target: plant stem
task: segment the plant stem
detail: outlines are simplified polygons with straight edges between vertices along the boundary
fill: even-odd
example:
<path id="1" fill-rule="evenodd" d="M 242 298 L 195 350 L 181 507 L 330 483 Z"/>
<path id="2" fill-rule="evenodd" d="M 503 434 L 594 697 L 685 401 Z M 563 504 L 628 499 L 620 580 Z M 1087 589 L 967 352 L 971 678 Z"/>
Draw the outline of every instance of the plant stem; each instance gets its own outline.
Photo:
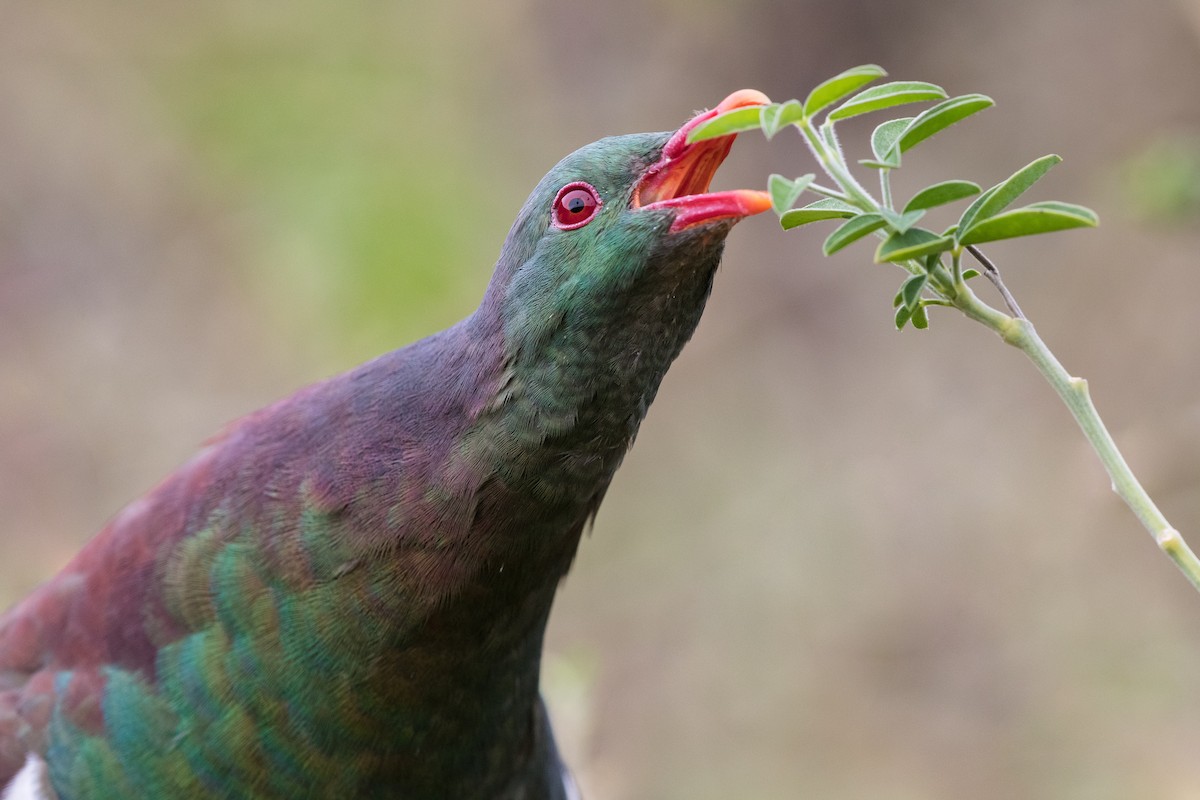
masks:
<path id="1" fill-rule="evenodd" d="M 1200 562 L 1176 529 L 1171 526 L 1132 472 L 1103 423 L 1090 397 L 1086 380 L 1071 376 L 1041 339 L 1028 319 L 1011 317 L 982 302 L 964 282 L 959 281 L 955 287 L 955 297 L 949 298 L 960 311 L 994 331 L 1007 343 L 1022 351 L 1035 365 L 1066 405 L 1099 457 L 1110 477 L 1113 491 L 1120 496 L 1154 538 L 1159 547 L 1171 558 L 1196 589 L 1200 591 Z"/>
<path id="2" fill-rule="evenodd" d="M 811 183 L 808 188 L 809 190 L 827 197 L 840 200 L 848 203 L 849 199 L 844 193 L 815 183 Z"/>
<path id="3" fill-rule="evenodd" d="M 811 121 L 806 119 L 797 124 L 805 141 L 813 155 L 823 169 L 846 193 L 849 202 L 865 211 L 879 211 L 879 205 L 874 199 L 857 181 L 844 163 L 837 148 L 831 146 L 813 126 Z"/>
<path id="4" fill-rule="evenodd" d="M 1014 316 L 1021 319 L 1026 318 L 1018 304 L 1001 279 L 997 266 L 974 245 L 967 245 L 966 249 L 975 257 L 984 268 L 984 274 L 1002 296 L 1007 306 Z"/>

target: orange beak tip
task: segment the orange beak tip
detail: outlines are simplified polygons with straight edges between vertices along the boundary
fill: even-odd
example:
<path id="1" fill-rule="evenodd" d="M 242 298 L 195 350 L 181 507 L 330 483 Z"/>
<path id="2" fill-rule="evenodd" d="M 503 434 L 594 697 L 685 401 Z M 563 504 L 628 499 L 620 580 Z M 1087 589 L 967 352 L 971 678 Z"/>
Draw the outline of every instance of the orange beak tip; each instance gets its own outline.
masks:
<path id="1" fill-rule="evenodd" d="M 718 104 L 716 111 L 720 113 L 746 107 L 767 105 L 771 103 L 769 97 L 760 91 L 752 89 L 742 89 L 732 93 Z"/>
<path id="2" fill-rule="evenodd" d="M 771 209 L 773 204 L 771 196 L 768 192 L 757 190 L 740 190 L 742 194 L 744 206 L 748 216 L 762 213 Z"/>

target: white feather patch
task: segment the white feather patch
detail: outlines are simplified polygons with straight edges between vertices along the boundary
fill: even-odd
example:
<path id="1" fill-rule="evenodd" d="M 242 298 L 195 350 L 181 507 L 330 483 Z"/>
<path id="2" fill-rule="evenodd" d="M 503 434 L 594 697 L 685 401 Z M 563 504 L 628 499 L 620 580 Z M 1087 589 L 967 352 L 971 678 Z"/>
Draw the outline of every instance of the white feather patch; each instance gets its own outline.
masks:
<path id="1" fill-rule="evenodd" d="M 561 768 L 567 800 L 582 800 L 582 796 L 572 775 L 565 767 Z M 3 800 L 8 800 L 8 798 L 3 798 Z"/>
<path id="2" fill-rule="evenodd" d="M 0 800 L 53 800 L 54 795 L 48 788 L 47 766 L 44 760 L 34 752 L 28 754 L 24 765 L 3 790 Z"/>

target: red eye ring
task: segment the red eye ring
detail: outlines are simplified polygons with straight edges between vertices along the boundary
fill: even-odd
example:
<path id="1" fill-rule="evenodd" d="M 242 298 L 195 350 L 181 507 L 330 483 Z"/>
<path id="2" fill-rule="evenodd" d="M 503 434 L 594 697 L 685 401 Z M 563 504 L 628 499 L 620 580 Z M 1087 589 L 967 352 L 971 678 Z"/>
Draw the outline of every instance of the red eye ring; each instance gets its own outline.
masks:
<path id="1" fill-rule="evenodd" d="M 557 194 L 552 207 L 553 224 L 561 230 L 572 230 L 582 227 L 592 220 L 603 204 L 599 194 L 593 186 L 583 181 L 576 181 L 563 186 Z"/>

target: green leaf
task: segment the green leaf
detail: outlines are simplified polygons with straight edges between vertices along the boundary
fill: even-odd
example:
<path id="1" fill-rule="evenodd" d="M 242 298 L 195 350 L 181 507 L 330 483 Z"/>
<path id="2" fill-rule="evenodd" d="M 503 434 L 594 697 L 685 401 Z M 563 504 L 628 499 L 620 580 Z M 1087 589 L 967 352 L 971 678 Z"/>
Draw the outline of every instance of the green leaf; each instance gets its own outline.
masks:
<path id="1" fill-rule="evenodd" d="M 907 211 L 905 213 L 899 214 L 889 209 L 882 209 L 881 213 L 891 228 L 898 233 L 904 233 L 910 229 L 918 221 L 927 213 L 923 210 Z"/>
<path id="2" fill-rule="evenodd" d="M 922 304 L 913 309 L 911 317 L 911 322 L 914 328 L 922 330 L 927 329 L 929 325 L 926 306 Z"/>
<path id="3" fill-rule="evenodd" d="M 903 233 L 893 233 L 879 245 L 875 254 L 875 263 L 897 262 L 946 251 L 953 247 L 954 241 L 951 237 L 941 237 L 931 231 L 921 228 L 913 228 Z"/>
<path id="4" fill-rule="evenodd" d="M 966 270 L 962 273 L 962 277 L 964 281 L 977 277 L 981 274 L 978 270 L 972 268 Z"/>
<path id="5" fill-rule="evenodd" d="M 1004 212 L 976 222 L 959 240 L 962 245 L 976 244 L 1003 239 L 1044 233 L 1080 227 L 1095 227 L 1099 221 L 1096 213 L 1082 206 L 1055 201 L 1047 201 Z"/>
<path id="6" fill-rule="evenodd" d="M 826 198 L 815 202 L 803 207 L 810 209 L 837 209 L 854 214 L 858 214 L 863 213 L 861 209 L 843 200 L 836 198 Z"/>
<path id="7" fill-rule="evenodd" d="M 783 214 L 780 219 L 781 227 L 786 230 L 814 222 L 823 220 L 854 217 L 859 215 L 861 211 L 853 206 L 835 199 L 829 198 L 820 200 L 798 209 L 793 209 Z"/>
<path id="8" fill-rule="evenodd" d="M 799 121 L 804 117 L 803 108 L 798 100 L 790 100 L 783 104 L 771 104 L 760 107 L 760 125 L 768 141 L 785 127 Z"/>
<path id="9" fill-rule="evenodd" d="M 982 204 L 996 194 L 1000 187 L 1000 183 L 987 189 L 972 202 L 963 213 L 960 217 L 958 222 L 953 226 L 954 230 L 953 235 L 957 238 L 958 232 L 965 230 L 967 225 L 973 223 Z"/>
<path id="10" fill-rule="evenodd" d="M 903 327 L 910 321 L 913 311 L 904 305 L 900 305 L 895 312 L 894 321 L 895 326 L 898 331 L 903 329 Z"/>
<path id="11" fill-rule="evenodd" d="M 936 85 L 923 82 L 892 82 L 865 90 L 854 96 L 829 113 L 827 120 L 832 121 L 844 119 L 903 104 L 942 99 L 946 97 L 945 91 Z"/>
<path id="12" fill-rule="evenodd" d="M 895 119 L 885 122 L 876 127 L 871 138 L 872 151 L 879 163 L 887 165 L 891 168 L 898 168 L 900 164 L 900 151 L 895 148 L 895 144 L 912 119 L 912 117 Z"/>
<path id="13" fill-rule="evenodd" d="M 1029 188 L 1051 168 L 1062 161 L 1061 157 L 1052 154 L 1037 159 L 1019 170 L 1010 177 L 981 194 L 966 210 L 960 218 L 956 235 L 961 242 L 976 222 L 998 214 Z"/>
<path id="14" fill-rule="evenodd" d="M 917 144 L 972 114 L 994 105 L 994 100 L 982 94 L 970 94 L 948 99 L 926 110 L 913 119 L 899 137 L 899 151 L 905 152 Z"/>
<path id="15" fill-rule="evenodd" d="M 808 117 L 813 117 L 824 109 L 848 96 L 863 86 L 886 75 L 886 71 L 875 65 L 863 65 L 845 71 L 821 83 L 810 92 L 803 104 L 803 113 Z"/>
<path id="16" fill-rule="evenodd" d="M 971 196 L 980 192 L 982 187 L 970 181 L 952 180 L 938 183 L 925 188 L 912 197 L 903 210 L 907 212 L 919 209 L 926 209 L 946 204 Z"/>
<path id="17" fill-rule="evenodd" d="M 824 242 L 823 251 L 826 256 L 831 255 L 852 243 L 881 228 L 887 223 L 879 213 L 863 213 L 849 219 L 835 230 Z"/>
<path id="18" fill-rule="evenodd" d="M 778 215 L 782 215 L 793 206 L 798 198 L 808 186 L 812 183 L 815 178 L 814 174 L 807 174 L 799 177 L 794 180 L 790 180 L 779 174 L 771 174 L 768 180 L 768 190 L 771 197 L 773 208 Z"/>
<path id="19" fill-rule="evenodd" d="M 928 274 L 914 275 L 907 279 L 901 288 L 900 292 L 902 304 L 911 310 L 917 308 L 921 293 L 924 289 L 928 280 Z"/>
<path id="20" fill-rule="evenodd" d="M 761 128 L 761 106 L 747 106 L 726 111 L 699 125 L 688 134 L 687 141 L 691 143 L 699 141 Z"/>

